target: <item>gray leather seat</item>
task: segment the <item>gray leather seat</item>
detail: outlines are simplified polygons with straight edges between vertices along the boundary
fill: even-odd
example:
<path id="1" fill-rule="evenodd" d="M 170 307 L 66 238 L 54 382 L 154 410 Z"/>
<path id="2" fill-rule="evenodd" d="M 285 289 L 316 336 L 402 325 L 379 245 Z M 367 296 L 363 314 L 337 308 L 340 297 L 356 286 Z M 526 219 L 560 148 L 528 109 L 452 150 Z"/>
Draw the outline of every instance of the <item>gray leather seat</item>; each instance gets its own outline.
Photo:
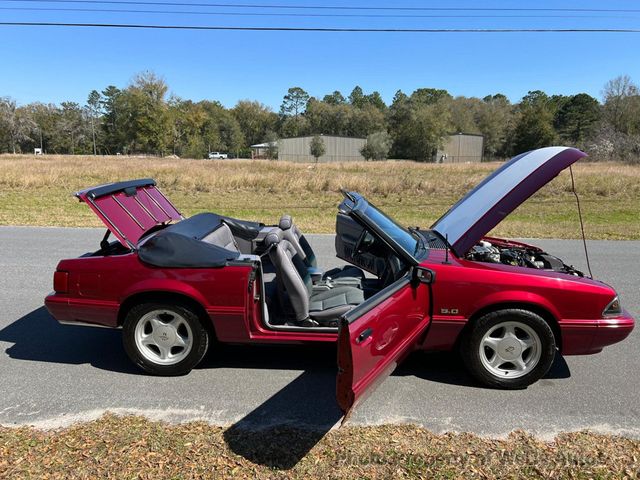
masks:
<path id="1" fill-rule="evenodd" d="M 284 215 L 280 218 L 279 227 L 283 233 L 283 238 L 291 243 L 299 256 L 309 269 L 318 271 L 316 255 L 304 235 L 294 223 L 290 215 Z M 321 274 L 321 279 L 327 281 L 331 280 L 340 285 L 342 279 L 346 285 L 352 285 L 361 286 L 365 276 L 364 272 L 359 268 L 348 264 L 347 266 L 335 268 Z"/>
<path id="2" fill-rule="evenodd" d="M 312 295 L 309 300 L 309 316 L 320 324 L 324 325 L 333 321 L 337 327 L 337 320 L 355 306 L 363 302 L 364 298 L 363 290 L 350 286 L 338 286 L 329 290 L 319 292 Z"/>
<path id="3" fill-rule="evenodd" d="M 231 251 L 240 253 L 240 250 L 236 241 L 228 225 L 224 223 L 220 223 L 216 228 L 201 239 L 203 242 L 219 246 Z"/>
<path id="4" fill-rule="evenodd" d="M 268 249 L 270 259 L 275 268 L 278 289 L 282 304 L 291 306 L 295 319 L 294 324 L 300 326 L 337 326 L 339 318 L 357 305 L 364 301 L 364 295 L 362 290 L 356 287 L 344 286 L 318 291 L 314 291 L 312 280 L 306 266 L 300 259 L 293 245 L 283 238 L 283 232 L 279 229 L 275 229 L 265 237 L 265 243 Z"/>
<path id="5" fill-rule="evenodd" d="M 317 260 L 315 254 L 307 240 L 297 226 L 293 222 L 291 216 L 286 214 L 281 217 L 278 225 L 282 232 L 283 238 L 292 244 L 300 257 L 309 267 L 317 268 Z"/>

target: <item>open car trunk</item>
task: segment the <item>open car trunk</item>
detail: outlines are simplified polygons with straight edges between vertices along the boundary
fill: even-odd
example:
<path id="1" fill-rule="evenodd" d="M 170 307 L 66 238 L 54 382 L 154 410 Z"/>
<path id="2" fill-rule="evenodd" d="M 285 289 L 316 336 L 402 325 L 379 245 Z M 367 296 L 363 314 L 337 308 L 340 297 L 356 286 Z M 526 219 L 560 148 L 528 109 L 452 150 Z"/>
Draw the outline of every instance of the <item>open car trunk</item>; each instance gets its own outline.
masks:
<path id="1" fill-rule="evenodd" d="M 79 191 L 75 195 L 79 200 L 86 203 L 89 207 L 102 221 L 123 246 L 134 250 L 139 239 L 153 227 L 179 221 L 183 219 L 181 214 L 156 186 L 156 182 L 150 178 L 108 184 Z"/>

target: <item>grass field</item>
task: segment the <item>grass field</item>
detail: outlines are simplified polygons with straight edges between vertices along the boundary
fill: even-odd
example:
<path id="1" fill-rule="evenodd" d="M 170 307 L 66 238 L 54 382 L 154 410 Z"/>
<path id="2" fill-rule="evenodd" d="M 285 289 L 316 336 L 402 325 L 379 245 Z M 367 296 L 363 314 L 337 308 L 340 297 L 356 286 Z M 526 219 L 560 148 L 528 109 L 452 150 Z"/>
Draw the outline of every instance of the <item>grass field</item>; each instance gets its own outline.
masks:
<path id="1" fill-rule="evenodd" d="M 442 479 L 467 478 L 637 479 L 640 471 L 640 441 L 585 432 L 561 434 L 551 442 L 543 442 L 521 432 L 514 432 L 505 440 L 484 439 L 470 434 L 435 435 L 417 426 L 344 427 L 321 436 L 316 432 L 280 427 L 253 432 L 212 426 L 199 422 L 177 425 L 154 422 L 138 417 L 120 417 L 108 414 L 98 420 L 51 432 L 27 428 L 12 429 L 0 427 L 0 478 L 21 479 L 39 478 L 82 479 L 103 478 L 128 479 L 255 478 L 371 478 L 425 478 Z"/>
<path id="2" fill-rule="evenodd" d="M 447 165 L 423 164 L 405 161 L 370 162 L 311 165 L 249 160 L 217 161 L 119 157 L 47 156 L 43 157 L 2 155 L 0 159 L 0 225 L 99 226 L 98 219 L 70 195 L 75 191 L 98 184 L 133 178 L 152 177 L 185 215 L 191 215 L 205 210 L 241 218 L 276 223 L 282 213 L 291 213 L 305 232 L 333 233 L 336 207 L 341 198 L 340 187 L 359 191 L 403 224 L 427 227 L 461 196 L 500 164 L 494 163 Z M 611 163 L 582 163 L 574 167 L 577 189 L 580 194 L 588 237 L 596 239 L 640 239 L 640 167 Z M 505 236 L 575 238 L 579 236 L 576 205 L 572 194 L 569 172 L 561 175 L 509 216 L 493 233 Z"/>

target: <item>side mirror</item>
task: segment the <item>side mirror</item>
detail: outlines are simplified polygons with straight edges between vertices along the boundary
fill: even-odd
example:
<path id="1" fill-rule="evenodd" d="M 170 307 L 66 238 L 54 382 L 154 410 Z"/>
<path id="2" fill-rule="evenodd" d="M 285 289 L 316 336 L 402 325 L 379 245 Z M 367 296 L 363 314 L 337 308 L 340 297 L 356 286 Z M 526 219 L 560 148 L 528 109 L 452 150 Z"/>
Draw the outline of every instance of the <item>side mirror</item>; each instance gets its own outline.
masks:
<path id="1" fill-rule="evenodd" d="M 435 282 L 435 272 L 429 269 L 424 267 L 416 266 L 413 270 L 412 279 L 415 283 L 419 282 L 420 283 L 431 284 Z"/>

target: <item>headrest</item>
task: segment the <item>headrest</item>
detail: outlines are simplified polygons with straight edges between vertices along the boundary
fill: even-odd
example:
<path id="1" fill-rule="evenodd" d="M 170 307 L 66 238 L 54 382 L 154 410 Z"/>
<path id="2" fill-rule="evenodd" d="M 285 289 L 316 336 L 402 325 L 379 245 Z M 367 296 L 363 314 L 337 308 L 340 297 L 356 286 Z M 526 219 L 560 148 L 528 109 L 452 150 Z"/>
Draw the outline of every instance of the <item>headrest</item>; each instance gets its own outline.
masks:
<path id="1" fill-rule="evenodd" d="M 286 230 L 292 227 L 292 219 L 291 215 L 284 214 L 280 219 L 279 224 L 279 228 L 283 230 Z"/>
<path id="2" fill-rule="evenodd" d="M 273 228 L 265 237 L 264 242 L 267 247 L 272 247 L 270 246 L 277 245 L 282 239 L 282 230 L 278 228 Z"/>

